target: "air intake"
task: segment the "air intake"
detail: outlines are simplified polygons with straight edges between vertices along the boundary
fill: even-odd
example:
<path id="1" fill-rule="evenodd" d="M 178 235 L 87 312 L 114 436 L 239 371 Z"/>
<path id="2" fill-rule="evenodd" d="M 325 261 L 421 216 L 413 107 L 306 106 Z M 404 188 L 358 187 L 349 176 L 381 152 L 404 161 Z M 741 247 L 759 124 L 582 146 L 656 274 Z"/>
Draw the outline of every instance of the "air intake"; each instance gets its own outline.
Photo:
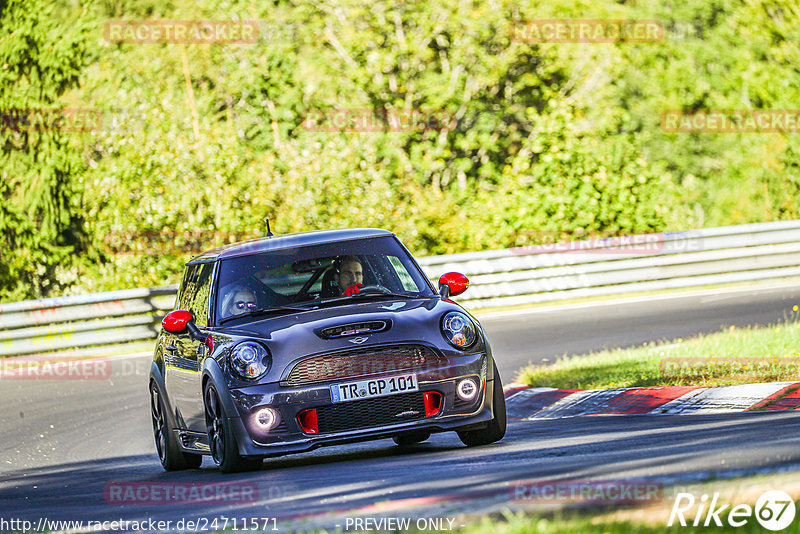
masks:
<path id="1" fill-rule="evenodd" d="M 389 321 L 378 320 L 380 321 L 370 321 L 336 326 L 323 329 L 317 334 L 326 339 L 332 339 L 368 333 L 372 333 L 384 331 L 389 329 L 391 325 Z"/>

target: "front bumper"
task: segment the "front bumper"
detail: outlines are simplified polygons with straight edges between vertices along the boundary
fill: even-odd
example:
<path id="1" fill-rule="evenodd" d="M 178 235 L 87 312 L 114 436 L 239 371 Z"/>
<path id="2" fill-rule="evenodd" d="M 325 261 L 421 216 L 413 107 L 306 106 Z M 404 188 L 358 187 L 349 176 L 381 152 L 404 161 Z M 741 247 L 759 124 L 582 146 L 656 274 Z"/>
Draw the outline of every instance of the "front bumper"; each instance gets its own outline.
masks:
<path id="1" fill-rule="evenodd" d="M 304 452 L 326 445 L 332 445 L 392 437 L 410 431 L 426 431 L 431 433 L 480 427 L 493 418 L 492 396 L 494 381 L 491 375 L 492 363 L 484 352 L 450 358 L 446 366 L 416 371 L 420 396 L 427 392 L 438 392 L 442 397 L 441 409 L 434 415 L 409 421 L 382 420 L 373 425 L 351 429 L 305 433 L 298 420 L 299 413 L 312 408 L 323 409 L 344 404 L 367 403 L 366 399 L 333 405 L 331 398 L 330 382 L 291 388 L 275 383 L 231 389 L 230 393 L 239 416 L 229 418 L 239 445 L 239 453 L 244 456 L 277 456 L 289 453 Z M 473 401 L 466 402 L 458 398 L 455 385 L 462 379 L 468 377 L 477 378 L 480 390 Z M 260 430 L 254 421 L 256 412 L 267 406 L 280 414 L 277 423 L 268 431 Z M 389 399 L 395 395 L 370 399 L 373 407 L 376 400 Z M 337 382 L 350 382 L 354 379 L 345 379 Z"/>

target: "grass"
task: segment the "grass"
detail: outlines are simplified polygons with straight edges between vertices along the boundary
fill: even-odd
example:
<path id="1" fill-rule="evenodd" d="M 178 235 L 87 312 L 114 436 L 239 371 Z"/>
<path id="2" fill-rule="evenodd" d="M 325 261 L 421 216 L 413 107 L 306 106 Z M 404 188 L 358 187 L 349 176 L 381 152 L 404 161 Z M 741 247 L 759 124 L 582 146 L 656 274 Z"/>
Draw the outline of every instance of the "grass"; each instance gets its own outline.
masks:
<path id="1" fill-rule="evenodd" d="M 731 328 L 717 333 L 627 349 L 608 350 L 584 355 L 561 358 L 551 365 L 525 367 L 520 372 L 516 382 L 530 385 L 570 389 L 583 389 L 656 386 L 685 386 L 696 385 L 709 387 L 749 383 L 800 380 L 800 318 L 795 304 L 793 314 L 786 322 L 764 327 Z"/>

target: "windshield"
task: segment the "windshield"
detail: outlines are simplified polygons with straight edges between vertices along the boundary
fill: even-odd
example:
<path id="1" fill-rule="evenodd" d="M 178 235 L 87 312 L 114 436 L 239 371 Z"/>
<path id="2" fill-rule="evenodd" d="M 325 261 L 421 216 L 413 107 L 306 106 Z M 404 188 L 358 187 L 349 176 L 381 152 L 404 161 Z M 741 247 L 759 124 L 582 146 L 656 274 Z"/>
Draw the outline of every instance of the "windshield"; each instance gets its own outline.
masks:
<path id="1" fill-rule="evenodd" d="M 217 324 L 261 315 L 260 311 L 285 307 L 288 314 L 303 306 L 312 307 L 323 304 L 346 303 L 351 299 L 395 297 L 428 297 L 435 296 L 424 276 L 414 264 L 406 251 L 394 237 L 382 237 L 279 250 L 222 260 L 220 264 L 216 305 Z"/>

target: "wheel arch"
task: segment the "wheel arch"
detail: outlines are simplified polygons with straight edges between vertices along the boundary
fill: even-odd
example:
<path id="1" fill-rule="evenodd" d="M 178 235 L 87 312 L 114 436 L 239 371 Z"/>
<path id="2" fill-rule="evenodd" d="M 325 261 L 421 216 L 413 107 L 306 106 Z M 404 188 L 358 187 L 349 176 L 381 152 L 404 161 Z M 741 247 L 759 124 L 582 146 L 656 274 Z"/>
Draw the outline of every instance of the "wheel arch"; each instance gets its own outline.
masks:
<path id="1" fill-rule="evenodd" d="M 148 383 L 148 393 L 151 385 L 155 385 L 165 408 L 166 423 L 168 424 L 170 429 L 175 429 L 179 428 L 176 419 L 174 409 L 172 405 L 166 388 L 165 381 L 160 369 L 155 361 L 151 362 L 150 379 Z"/>
<path id="2" fill-rule="evenodd" d="M 203 363 L 202 391 L 204 396 L 206 388 L 209 383 L 213 384 L 216 389 L 224 408 L 226 417 L 230 418 L 235 417 L 239 417 L 239 412 L 235 405 L 224 373 L 220 366 L 218 361 L 212 358 L 207 358 Z"/>

